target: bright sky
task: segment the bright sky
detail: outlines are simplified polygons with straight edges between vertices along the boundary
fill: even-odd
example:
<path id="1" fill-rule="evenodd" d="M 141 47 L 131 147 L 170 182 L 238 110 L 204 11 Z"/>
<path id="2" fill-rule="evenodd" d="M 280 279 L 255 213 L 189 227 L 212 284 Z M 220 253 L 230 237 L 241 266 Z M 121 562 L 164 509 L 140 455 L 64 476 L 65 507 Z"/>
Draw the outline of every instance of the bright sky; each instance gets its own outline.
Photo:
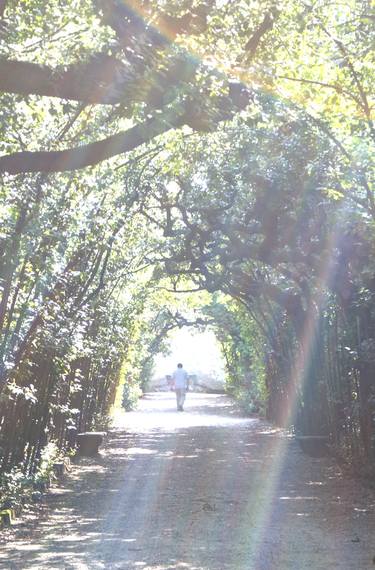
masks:
<path id="1" fill-rule="evenodd" d="M 185 328 L 178 330 L 171 334 L 171 355 L 164 357 L 159 355 L 155 361 L 155 377 L 159 378 L 172 373 L 176 367 L 178 362 L 182 363 L 186 371 L 190 374 L 206 374 L 214 377 L 220 379 L 224 378 L 224 370 L 223 363 L 219 348 L 214 334 L 210 331 L 206 331 L 202 333 Z"/>

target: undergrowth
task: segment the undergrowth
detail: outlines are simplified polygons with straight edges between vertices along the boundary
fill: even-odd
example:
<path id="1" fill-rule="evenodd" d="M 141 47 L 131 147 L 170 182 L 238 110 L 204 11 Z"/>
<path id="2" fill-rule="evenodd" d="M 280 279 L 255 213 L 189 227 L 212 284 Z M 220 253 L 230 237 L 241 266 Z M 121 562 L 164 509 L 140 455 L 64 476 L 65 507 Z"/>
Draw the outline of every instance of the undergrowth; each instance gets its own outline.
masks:
<path id="1" fill-rule="evenodd" d="M 53 471 L 53 464 L 62 459 L 62 456 L 55 443 L 48 443 L 42 451 L 38 468 L 33 474 L 25 473 L 23 465 L 21 464 L 13 468 L 11 471 L 1 474 L 0 479 L 0 510 L 10 508 L 19 509 L 26 503 L 34 499 L 39 498 L 41 492 L 46 490 L 54 476 Z"/>

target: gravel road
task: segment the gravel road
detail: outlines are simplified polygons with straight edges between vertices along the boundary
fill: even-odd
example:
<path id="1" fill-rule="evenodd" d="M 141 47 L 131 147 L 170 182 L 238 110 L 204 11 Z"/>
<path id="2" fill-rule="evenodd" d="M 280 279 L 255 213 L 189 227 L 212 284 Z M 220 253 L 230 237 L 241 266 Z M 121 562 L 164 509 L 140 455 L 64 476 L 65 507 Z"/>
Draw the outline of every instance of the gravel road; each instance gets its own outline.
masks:
<path id="1" fill-rule="evenodd" d="M 26 570 L 30 568 L 48 570 L 60 569 L 205 570 L 358 570 L 375 568 L 372 560 L 375 553 L 375 494 L 355 481 L 343 478 L 331 458 L 315 459 L 305 456 L 291 437 L 256 418 L 243 418 L 227 397 L 219 395 L 188 394 L 185 412 L 176 412 L 173 393 L 150 393 L 142 400 L 138 411 L 118 415 L 99 458 L 80 460 L 61 484 L 53 486 L 44 504 L 25 514 L 10 531 L 2 536 L 0 546 L 0 568 Z"/>

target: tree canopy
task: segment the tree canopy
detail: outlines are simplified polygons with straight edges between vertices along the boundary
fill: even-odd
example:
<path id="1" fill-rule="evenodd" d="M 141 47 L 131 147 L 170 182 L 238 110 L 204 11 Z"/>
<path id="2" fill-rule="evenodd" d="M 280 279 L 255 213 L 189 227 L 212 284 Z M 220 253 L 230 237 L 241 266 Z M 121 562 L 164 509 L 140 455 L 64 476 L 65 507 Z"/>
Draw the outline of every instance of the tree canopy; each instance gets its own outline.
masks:
<path id="1" fill-rule="evenodd" d="M 372 87 L 373 71 L 373 3 L 369 0 L 317 1 L 189 0 L 51 0 L 6 0 L 0 3 L 0 81 L 1 105 L 0 174 L 0 304 L 1 460 L 4 471 L 21 463 L 25 472 L 33 473 L 49 440 L 66 450 L 75 431 L 105 425 L 111 406 L 122 399 L 129 407 L 150 377 L 154 355 L 166 349 L 169 330 L 187 325 L 212 327 L 220 342 L 227 369 L 228 388 L 251 410 L 261 410 L 278 423 L 292 425 L 302 433 L 329 433 L 339 453 L 373 461 L 374 415 L 374 222 L 373 163 L 374 139 Z"/>

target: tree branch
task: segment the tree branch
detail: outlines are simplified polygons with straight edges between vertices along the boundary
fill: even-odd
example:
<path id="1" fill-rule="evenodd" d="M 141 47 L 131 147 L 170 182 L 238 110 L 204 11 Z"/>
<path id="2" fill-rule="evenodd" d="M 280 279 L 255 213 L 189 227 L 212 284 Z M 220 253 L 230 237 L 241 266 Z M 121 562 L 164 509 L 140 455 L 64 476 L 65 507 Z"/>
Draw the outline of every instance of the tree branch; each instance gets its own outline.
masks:
<path id="1" fill-rule="evenodd" d="M 17 174 L 29 172 L 41 172 L 45 173 L 71 171 L 95 165 L 102 161 L 117 155 L 128 152 L 149 141 L 172 128 L 176 128 L 186 124 L 197 130 L 205 130 L 208 124 L 211 130 L 218 122 L 231 118 L 235 112 L 246 107 L 250 99 L 250 94 L 243 85 L 235 82 L 229 82 L 229 95 L 217 98 L 215 107 L 207 110 L 199 108 L 200 101 L 188 100 L 178 115 L 173 109 L 143 122 L 125 131 L 99 141 L 60 151 L 22 151 L 0 157 L 0 173 Z"/>
<path id="2" fill-rule="evenodd" d="M 375 138 L 375 131 L 373 122 L 372 117 L 372 111 L 370 105 L 368 101 L 367 94 L 363 85 L 361 81 L 360 75 L 357 71 L 343 42 L 333 36 L 325 26 L 322 23 L 321 26 L 326 35 L 332 40 L 338 49 L 342 56 L 343 60 L 351 75 L 352 79 L 358 90 L 361 102 L 360 106 L 362 109 L 366 117 L 370 132 L 373 138 Z"/>
<path id="3" fill-rule="evenodd" d="M 293 77 L 281 75 L 276 75 L 276 78 L 300 83 L 320 86 L 325 88 L 334 90 L 338 93 L 347 95 L 349 97 L 354 100 L 357 105 L 360 105 L 360 102 L 356 96 L 351 92 L 341 87 L 340 85 L 327 83 L 315 80 L 311 80 L 297 77 Z"/>
<path id="4" fill-rule="evenodd" d="M 103 22 L 108 25 L 116 32 L 119 42 L 123 45 L 129 45 L 131 35 L 135 36 L 145 35 L 151 44 L 160 46 L 173 41 L 177 35 L 186 34 L 195 34 L 203 32 L 207 26 L 207 15 L 212 4 L 212 0 L 194 8 L 181 16 L 172 16 L 168 14 L 159 12 L 157 13 L 153 10 L 150 2 L 137 0 L 128 0 L 126 4 L 113 0 L 97 0 L 97 5 L 101 10 Z"/>
<path id="5" fill-rule="evenodd" d="M 9 60 L 0 60 L 0 91 L 22 95 L 28 95 L 32 94 L 79 101 L 89 104 L 114 104 L 123 101 L 125 88 L 134 87 L 135 80 L 131 77 L 129 68 L 116 58 L 102 54 L 96 54 L 87 64 L 73 65 L 64 70 L 55 69 L 47 66 L 28 62 Z"/>
<path id="6" fill-rule="evenodd" d="M 6 7 L 7 7 L 7 0 L 0 0 L 0 20 L 3 19 Z"/>
<path id="7" fill-rule="evenodd" d="M 249 64 L 253 59 L 261 41 L 264 35 L 271 31 L 274 25 L 275 20 L 279 17 L 279 11 L 275 8 L 267 13 L 266 13 L 262 22 L 258 28 L 254 32 L 250 39 L 247 42 L 244 49 L 246 53 L 245 59 L 245 63 Z"/>
<path id="8" fill-rule="evenodd" d="M 67 171 L 79 169 L 89 166 L 93 166 L 104 160 L 129 151 L 151 140 L 155 137 L 175 127 L 182 126 L 182 121 L 178 116 L 170 114 L 170 116 L 164 116 L 160 118 L 152 118 L 123 132 L 111 136 L 103 140 L 69 149 L 60 151 L 39 151 L 31 152 L 27 151 L 14 153 L 0 157 L 0 173 L 17 174 L 28 172 L 42 172 L 46 173 Z"/>

